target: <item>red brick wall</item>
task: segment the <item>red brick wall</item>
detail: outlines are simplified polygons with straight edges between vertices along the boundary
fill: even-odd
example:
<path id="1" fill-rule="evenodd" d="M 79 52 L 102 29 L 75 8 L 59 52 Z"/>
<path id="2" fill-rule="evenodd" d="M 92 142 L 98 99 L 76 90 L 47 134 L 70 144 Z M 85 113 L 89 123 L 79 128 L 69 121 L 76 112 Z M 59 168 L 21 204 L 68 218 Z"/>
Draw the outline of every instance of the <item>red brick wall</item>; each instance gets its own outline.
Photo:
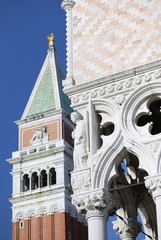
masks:
<path id="1" fill-rule="evenodd" d="M 70 214 L 66 213 L 61 213 L 57 212 L 52 215 L 44 215 L 41 217 L 32 217 L 28 220 L 24 220 L 24 227 L 20 229 L 19 222 L 13 222 L 12 229 L 12 240 L 68 240 L 68 232 L 70 232 L 72 236 L 72 240 L 87 240 L 88 238 L 87 227 L 83 224 L 76 219 L 70 216 Z"/>

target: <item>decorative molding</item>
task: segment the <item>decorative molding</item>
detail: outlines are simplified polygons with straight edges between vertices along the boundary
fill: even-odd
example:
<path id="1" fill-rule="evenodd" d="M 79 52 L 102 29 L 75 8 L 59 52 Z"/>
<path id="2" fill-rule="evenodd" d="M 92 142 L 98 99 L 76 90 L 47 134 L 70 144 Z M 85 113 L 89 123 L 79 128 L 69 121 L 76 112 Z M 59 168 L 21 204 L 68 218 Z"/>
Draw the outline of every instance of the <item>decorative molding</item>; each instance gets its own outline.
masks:
<path id="1" fill-rule="evenodd" d="M 130 88 L 131 85 L 136 86 L 138 83 L 138 79 L 137 81 L 138 76 L 135 75 L 142 75 L 140 76 L 142 79 L 142 83 L 144 82 L 148 82 L 152 80 L 152 78 L 155 80 L 161 77 L 161 69 L 160 71 L 161 65 L 161 60 L 160 60 L 149 64 L 148 64 L 135 68 L 125 71 L 118 73 L 96 80 L 80 85 L 75 86 L 64 90 L 65 94 L 66 94 L 69 96 L 75 95 L 77 92 L 77 94 L 81 92 L 88 91 L 97 87 L 101 88 L 102 90 L 102 86 L 103 86 L 107 85 L 107 81 L 108 83 L 112 87 L 114 85 L 111 85 L 113 82 L 115 87 L 117 82 L 118 84 L 118 81 L 125 80 L 121 83 L 124 83 L 123 87 L 126 88 Z M 152 73 L 147 73 L 147 72 L 151 72 Z M 128 77 L 128 82 L 127 80 Z M 159 67 L 159 71 L 158 69 Z M 153 73 L 154 71 L 154 75 Z"/>
<path id="2" fill-rule="evenodd" d="M 106 98 L 112 96 L 113 96 L 119 93 L 122 95 L 134 89 L 139 85 L 142 85 L 150 81 L 156 80 L 156 74 L 158 71 L 155 72 L 145 73 L 138 77 L 138 76 L 131 77 L 127 79 L 127 78 L 123 80 L 122 79 L 118 79 L 119 83 L 115 82 L 112 81 L 112 82 L 109 81 L 107 85 L 107 80 L 104 86 L 104 90 L 102 92 L 102 86 L 99 87 L 95 86 L 95 90 L 88 90 L 88 88 L 86 88 L 85 92 L 80 93 L 76 94 L 76 92 L 72 95 L 70 96 L 72 101 L 72 106 L 74 107 L 80 104 L 86 103 L 88 98 L 91 96 L 91 98 L 102 97 L 102 96 Z"/>

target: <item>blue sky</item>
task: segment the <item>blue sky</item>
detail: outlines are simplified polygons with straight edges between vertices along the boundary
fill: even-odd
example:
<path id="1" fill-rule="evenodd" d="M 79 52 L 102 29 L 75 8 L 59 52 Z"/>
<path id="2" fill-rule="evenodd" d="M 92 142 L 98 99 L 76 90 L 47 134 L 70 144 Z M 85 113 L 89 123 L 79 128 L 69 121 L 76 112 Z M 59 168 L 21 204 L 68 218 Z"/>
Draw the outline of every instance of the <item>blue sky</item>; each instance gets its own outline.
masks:
<path id="1" fill-rule="evenodd" d="M 19 120 L 20 119 L 29 97 L 38 75 L 46 55 L 48 47 L 47 42 L 47 35 L 50 33 L 54 33 L 56 41 L 56 46 L 58 58 L 63 70 L 65 71 L 65 12 L 60 8 L 61 0 L 0 0 L 0 81 L 1 85 L 0 90 L 0 143 L 0 211 L 0 240 L 11 240 L 11 206 L 8 201 L 11 196 L 12 189 L 11 184 L 11 174 L 10 176 L 11 166 L 6 161 L 6 159 L 11 158 L 11 152 L 18 150 L 18 129 L 14 121 Z M 118 239 L 114 233 L 112 233 L 112 229 L 110 226 L 109 240 Z"/>
<path id="2" fill-rule="evenodd" d="M 11 176 L 9 173 L 11 170 L 11 166 L 6 161 L 6 159 L 10 158 L 12 152 L 18 150 L 18 129 L 14 121 L 20 119 L 38 75 L 46 55 L 48 47 L 47 40 L 47 35 L 52 32 L 55 36 L 56 40 L 56 47 L 59 60 L 65 73 L 65 15 L 60 6 L 62 0 L 0 0 L 0 81 L 1 85 L 0 90 L 0 107 L 1 111 L 0 116 L 0 193 L 0 240 L 11 240 L 11 206 L 8 201 L 11 196 Z"/>

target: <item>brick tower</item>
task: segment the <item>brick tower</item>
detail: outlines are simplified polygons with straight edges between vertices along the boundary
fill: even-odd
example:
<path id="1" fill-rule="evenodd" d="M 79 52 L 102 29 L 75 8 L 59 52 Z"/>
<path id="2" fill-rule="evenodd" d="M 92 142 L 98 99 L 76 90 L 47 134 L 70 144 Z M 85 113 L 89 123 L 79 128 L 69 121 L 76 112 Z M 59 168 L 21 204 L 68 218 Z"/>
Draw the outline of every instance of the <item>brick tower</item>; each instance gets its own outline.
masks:
<path id="1" fill-rule="evenodd" d="M 12 240 L 48 240 L 87 239 L 87 230 L 84 218 L 76 212 L 75 208 L 71 203 L 71 198 L 70 196 L 72 192 L 70 182 L 70 172 L 73 168 L 72 151 L 72 145 L 71 134 L 73 126 L 69 119 L 70 109 L 70 103 L 67 97 L 63 94 L 61 82 L 63 77 L 56 59 L 54 44 L 54 38 L 52 34 L 48 36 L 49 49 L 47 55 L 33 90 L 21 119 L 16 122 L 19 128 L 19 150 L 12 153 L 12 159 L 7 160 L 13 167 L 12 171 L 13 181 L 13 190 L 11 202 L 12 204 L 12 219 L 13 223 L 12 232 Z"/>

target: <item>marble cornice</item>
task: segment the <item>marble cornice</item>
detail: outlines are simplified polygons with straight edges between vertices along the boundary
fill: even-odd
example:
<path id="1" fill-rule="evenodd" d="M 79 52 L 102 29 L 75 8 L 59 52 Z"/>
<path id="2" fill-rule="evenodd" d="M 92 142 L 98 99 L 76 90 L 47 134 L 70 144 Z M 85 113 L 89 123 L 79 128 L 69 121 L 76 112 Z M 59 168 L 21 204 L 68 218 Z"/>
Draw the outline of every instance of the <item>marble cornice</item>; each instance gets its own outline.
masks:
<path id="1" fill-rule="evenodd" d="M 62 193 L 64 194 L 66 193 L 68 198 L 69 193 L 70 195 L 71 193 L 71 189 L 68 187 L 66 187 L 62 186 L 62 187 L 57 186 L 52 189 L 46 190 L 46 187 L 43 192 L 42 189 L 38 189 L 30 191 L 29 193 L 25 192 L 26 193 L 21 193 L 21 195 L 16 197 L 10 198 L 9 199 L 9 203 L 10 201 L 13 205 L 13 203 L 17 203 L 26 201 L 40 198 L 40 199 L 44 197 L 53 196 L 51 195 L 56 196 L 56 194 Z"/>
<path id="2" fill-rule="evenodd" d="M 146 72 L 155 70 L 159 68 L 161 68 L 161 60 L 158 61 L 138 67 L 125 71 L 111 75 L 110 75 L 106 77 L 89 82 L 81 85 L 77 85 L 70 88 L 66 88 L 63 90 L 65 94 L 66 94 L 69 96 L 75 95 L 81 93 L 85 91 L 91 90 L 91 89 L 103 86 L 108 83 L 109 84 L 119 82 L 119 81 L 142 74 L 146 73 Z"/>
<path id="3" fill-rule="evenodd" d="M 42 157 L 47 156 L 60 152 L 65 151 L 65 146 L 60 146 L 62 147 L 57 147 L 57 148 L 44 151 L 36 153 L 33 153 L 29 155 L 23 156 L 18 157 L 9 159 L 7 161 L 11 164 L 20 162 L 27 161 L 32 159 L 36 159 Z"/>

